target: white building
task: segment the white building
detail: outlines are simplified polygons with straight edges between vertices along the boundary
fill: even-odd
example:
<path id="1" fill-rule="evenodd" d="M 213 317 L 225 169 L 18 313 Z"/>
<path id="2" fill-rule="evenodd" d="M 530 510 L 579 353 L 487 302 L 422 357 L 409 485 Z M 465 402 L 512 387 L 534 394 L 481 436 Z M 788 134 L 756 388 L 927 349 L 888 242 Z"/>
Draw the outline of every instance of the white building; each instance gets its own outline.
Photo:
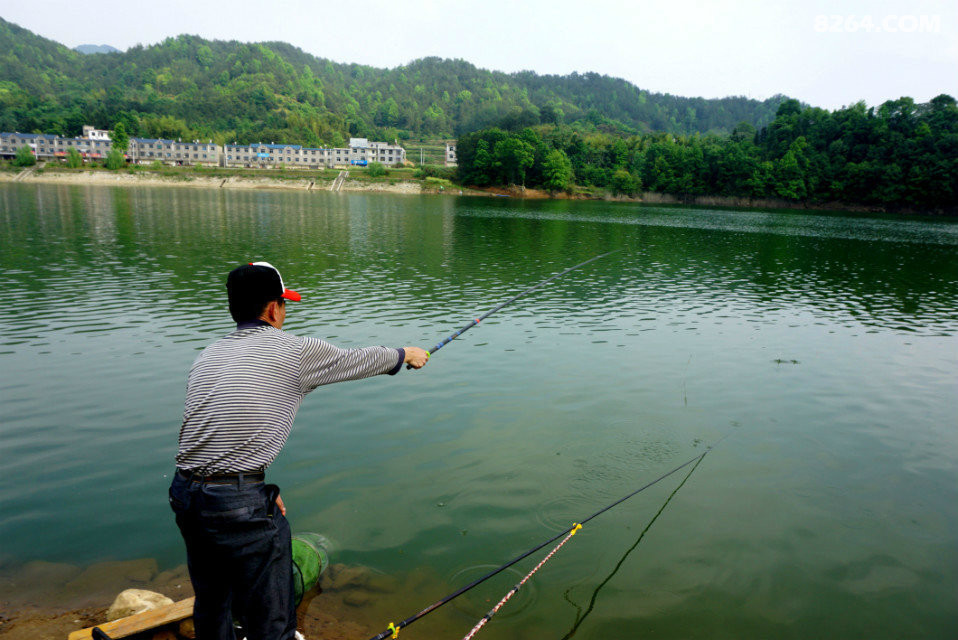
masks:
<path id="1" fill-rule="evenodd" d="M 87 139 L 96 140 L 103 140 L 107 141 L 111 140 L 110 133 L 109 131 L 96 129 L 92 126 L 84 124 L 82 137 Z"/>
<path id="2" fill-rule="evenodd" d="M 405 161 L 405 151 L 402 147 L 389 145 L 385 142 L 371 142 L 364 138 L 350 138 L 349 145 L 349 164 L 354 165 L 365 166 L 372 161 L 388 165 L 394 165 Z"/>
<path id="3" fill-rule="evenodd" d="M 457 166 L 456 145 L 456 141 L 450 142 L 445 142 L 445 166 L 449 167 L 452 166 Z"/>

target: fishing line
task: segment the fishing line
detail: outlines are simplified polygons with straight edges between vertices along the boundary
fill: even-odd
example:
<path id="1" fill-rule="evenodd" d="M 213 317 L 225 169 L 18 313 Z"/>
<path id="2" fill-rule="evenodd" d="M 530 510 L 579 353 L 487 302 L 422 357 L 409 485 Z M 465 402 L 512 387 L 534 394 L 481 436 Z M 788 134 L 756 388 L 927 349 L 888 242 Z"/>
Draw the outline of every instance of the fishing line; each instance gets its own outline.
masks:
<path id="1" fill-rule="evenodd" d="M 643 539 L 657 519 L 664 511 L 674 497 L 695 471 L 704 458 L 704 455 L 693 465 L 689 472 L 667 498 L 662 506 L 645 527 L 635 542 L 620 559 L 612 571 L 594 590 L 587 610 L 583 614 L 581 608 L 569 599 L 569 590 L 564 595 L 565 599 L 578 609 L 575 622 L 569 632 L 560 639 L 567 640 L 573 636 L 581 624 L 592 611 L 599 593 L 603 588 L 619 570 L 627 558 Z"/>
<path id="2" fill-rule="evenodd" d="M 718 444 L 725 439 L 726 435 L 697 455 L 639 488 L 562 531 L 544 542 L 532 548 L 479 578 L 431 604 L 415 614 L 397 623 L 390 623 L 386 629 L 374 636 L 369 640 L 383 640 L 388 637 L 397 638 L 400 630 L 432 612 L 485 581 L 552 543 L 568 535 L 596 517 L 690 465 L 699 462 Z"/>
<path id="3" fill-rule="evenodd" d="M 544 286 L 550 282 L 572 271 L 580 268 L 590 263 L 622 250 L 617 249 L 612 251 L 596 256 L 556 274 L 537 284 L 524 290 L 493 308 L 445 338 L 429 350 L 427 352 L 430 356 L 450 342 L 501 309 L 522 297 Z M 411 365 L 407 365 L 406 369 L 412 369 Z"/>

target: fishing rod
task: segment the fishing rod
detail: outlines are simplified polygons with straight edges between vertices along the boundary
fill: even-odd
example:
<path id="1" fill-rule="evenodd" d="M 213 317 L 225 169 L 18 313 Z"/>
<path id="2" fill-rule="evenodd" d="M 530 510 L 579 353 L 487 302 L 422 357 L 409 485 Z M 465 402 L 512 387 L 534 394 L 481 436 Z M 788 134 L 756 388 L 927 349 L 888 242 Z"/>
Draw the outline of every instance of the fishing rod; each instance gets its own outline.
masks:
<path id="1" fill-rule="evenodd" d="M 714 447 L 727 437 L 727 435 L 705 449 L 704 451 L 625 496 L 601 509 L 591 515 L 560 532 L 553 537 L 521 554 L 490 572 L 426 607 L 417 613 L 397 623 L 390 623 L 386 629 L 369 640 L 385 640 L 385 638 L 397 638 L 400 630 L 406 627 L 435 610 L 529 556 L 563 537 L 567 540 L 586 523 L 605 512 L 692 464 L 702 460 Z"/>
<path id="2" fill-rule="evenodd" d="M 590 263 L 622 250 L 620 248 L 612 251 L 596 256 L 556 274 L 537 284 L 524 290 L 493 308 L 445 338 L 426 352 L 430 356 L 450 342 L 471 328 L 511 303 L 528 294 L 542 287 L 552 281 L 572 271 L 580 268 Z M 412 365 L 407 365 L 406 369 L 411 369 Z"/>

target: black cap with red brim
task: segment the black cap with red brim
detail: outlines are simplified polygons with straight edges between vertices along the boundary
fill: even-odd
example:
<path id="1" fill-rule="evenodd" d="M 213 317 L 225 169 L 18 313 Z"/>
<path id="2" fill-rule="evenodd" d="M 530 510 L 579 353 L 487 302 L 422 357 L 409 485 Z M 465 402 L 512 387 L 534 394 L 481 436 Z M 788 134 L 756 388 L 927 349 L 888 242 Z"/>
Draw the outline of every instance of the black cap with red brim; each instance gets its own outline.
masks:
<path id="1" fill-rule="evenodd" d="M 262 261 L 250 263 L 248 264 L 251 266 L 265 267 L 271 270 L 275 275 L 278 286 L 276 290 L 279 295 L 275 296 L 278 298 L 283 298 L 288 300 L 297 302 L 301 300 L 301 295 L 297 292 L 285 287 L 281 276 L 278 270 L 268 262 Z"/>

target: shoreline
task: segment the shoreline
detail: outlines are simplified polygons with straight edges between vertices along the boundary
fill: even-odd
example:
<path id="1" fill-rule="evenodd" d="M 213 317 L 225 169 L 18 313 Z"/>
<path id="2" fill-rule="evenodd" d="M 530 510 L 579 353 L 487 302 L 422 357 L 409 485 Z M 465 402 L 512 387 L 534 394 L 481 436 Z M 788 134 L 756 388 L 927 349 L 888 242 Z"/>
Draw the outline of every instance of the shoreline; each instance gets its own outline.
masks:
<path id="1" fill-rule="evenodd" d="M 858 205 L 837 202 L 805 203 L 776 199 L 713 195 L 683 196 L 653 192 L 644 192 L 635 197 L 613 195 L 606 193 L 555 193 L 513 185 L 481 188 L 453 185 L 448 188 L 430 185 L 427 180 L 402 178 L 376 180 L 364 177 L 346 179 L 336 191 L 349 193 L 438 194 L 460 196 L 505 197 L 527 200 L 591 200 L 656 206 L 717 207 L 733 209 L 882 214 L 904 216 L 919 215 L 923 216 L 952 217 L 958 215 L 958 209 L 941 211 L 920 211 L 912 209 L 889 209 L 880 206 Z M 306 191 L 331 191 L 336 179 L 323 176 L 296 176 L 286 173 L 281 177 L 242 175 L 205 175 L 200 172 L 184 172 L 174 175 L 166 175 L 147 170 L 139 171 L 110 171 L 98 169 L 67 170 L 36 167 L 18 172 L 0 170 L 0 183 L 37 183 L 73 185 L 179 187 L 218 189 Z"/>
<path id="2" fill-rule="evenodd" d="M 107 608 L 124 589 L 145 589 L 168 597 L 175 602 L 194 595 L 185 564 L 163 570 L 152 557 L 122 561 L 115 560 L 83 565 L 35 560 L 15 568 L 0 568 L 0 640 L 63 640 L 73 631 L 107 622 Z M 409 603 L 405 587 L 436 591 L 451 589 L 439 576 L 419 569 L 405 576 L 389 576 L 367 566 L 332 563 L 321 576 L 318 588 L 306 593 L 297 610 L 298 626 L 310 640 L 347 640 L 370 636 L 380 631 L 381 621 L 408 611 L 415 606 Z M 135 635 L 136 638 L 152 638 L 159 634 L 168 640 L 179 639 L 177 622 Z"/>
<path id="3" fill-rule="evenodd" d="M 335 180 L 315 177 L 258 177 L 233 175 L 229 176 L 203 175 L 199 173 L 184 173 L 180 175 L 164 175 L 148 171 L 132 173 L 119 171 L 111 172 L 96 170 L 64 171 L 35 170 L 21 173 L 0 172 L 0 182 L 37 183 L 79 185 L 183 187 L 193 188 L 219 189 L 329 191 Z M 418 181 L 396 180 L 389 182 L 346 179 L 339 190 L 350 192 L 384 192 L 406 194 L 429 192 L 435 190 L 424 189 Z"/>

